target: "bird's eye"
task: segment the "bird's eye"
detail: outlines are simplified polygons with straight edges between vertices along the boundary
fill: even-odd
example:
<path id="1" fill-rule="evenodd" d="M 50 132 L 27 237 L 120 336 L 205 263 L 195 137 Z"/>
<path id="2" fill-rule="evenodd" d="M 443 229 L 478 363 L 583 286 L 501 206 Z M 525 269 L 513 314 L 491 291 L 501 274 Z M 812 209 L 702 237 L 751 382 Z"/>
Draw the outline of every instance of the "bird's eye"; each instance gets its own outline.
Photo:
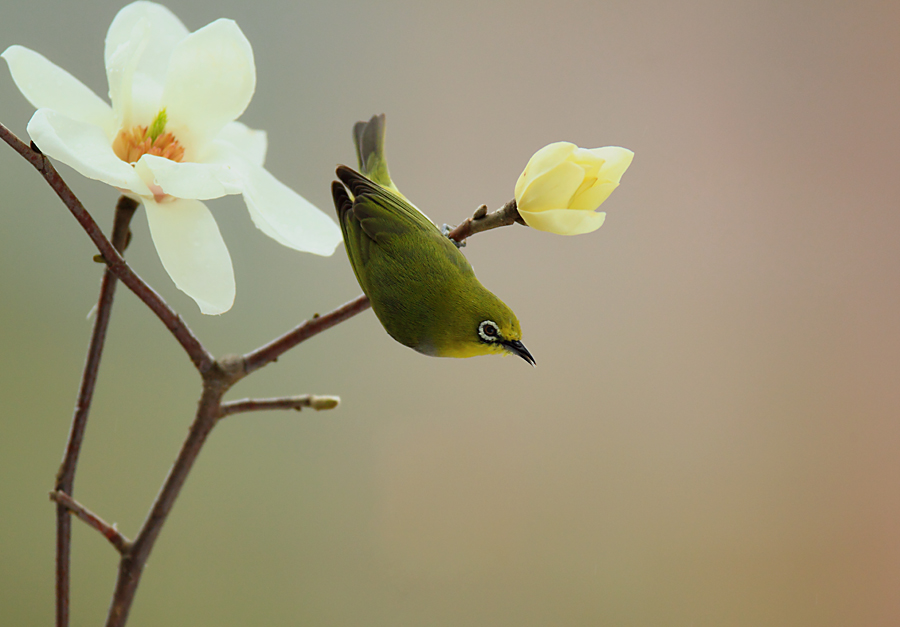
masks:
<path id="1" fill-rule="evenodd" d="M 490 342 L 495 342 L 499 340 L 500 333 L 498 325 L 494 322 L 486 319 L 485 321 L 481 322 L 478 328 L 478 334 L 483 341 Z"/>

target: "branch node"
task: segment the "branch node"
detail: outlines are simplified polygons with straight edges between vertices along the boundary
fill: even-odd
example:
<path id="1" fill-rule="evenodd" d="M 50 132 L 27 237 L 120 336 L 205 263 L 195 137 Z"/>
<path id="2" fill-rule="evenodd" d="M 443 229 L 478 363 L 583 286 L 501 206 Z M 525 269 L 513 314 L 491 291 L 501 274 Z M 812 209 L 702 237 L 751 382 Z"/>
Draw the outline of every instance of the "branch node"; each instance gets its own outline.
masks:
<path id="1" fill-rule="evenodd" d="M 63 491 L 55 490 L 49 493 L 50 499 L 68 510 L 81 520 L 101 533 L 116 549 L 120 554 L 125 555 L 130 551 L 132 542 L 119 532 L 115 524 L 111 525 L 89 510 Z"/>
<path id="2" fill-rule="evenodd" d="M 237 355 L 225 355 L 217 361 L 220 370 L 227 378 L 231 383 L 241 378 L 246 374 L 245 369 L 245 364 L 243 356 Z"/>

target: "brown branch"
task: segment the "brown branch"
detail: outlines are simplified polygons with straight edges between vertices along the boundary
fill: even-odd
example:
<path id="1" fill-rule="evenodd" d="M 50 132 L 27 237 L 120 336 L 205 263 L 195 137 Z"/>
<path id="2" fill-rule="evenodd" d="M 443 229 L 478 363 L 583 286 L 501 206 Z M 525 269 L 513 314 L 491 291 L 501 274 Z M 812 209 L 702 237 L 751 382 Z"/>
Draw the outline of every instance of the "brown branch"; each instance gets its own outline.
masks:
<path id="1" fill-rule="evenodd" d="M 524 224 L 518 212 L 516 202 L 514 198 L 496 211 L 488 214 L 486 205 L 479 206 L 475 213 L 449 232 L 446 236 L 462 245 L 467 238 L 474 234 L 495 228 L 511 225 L 516 222 Z"/>
<path id="2" fill-rule="evenodd" d="M 51 499 L 67 512 L 73 513 L 80 519 L 101 533 L 117 550 L 120 554 L 124 554 L 128 552 L 131 544 L 129 540 L 118 531 L 115 526 L 107 523 L 98 516 L 83 506 L 66 493 L 59 491 L 52 491 L 49 495 Z"/>
<path id="3" fill-rule="evenodd" d="M 316 410 L 324 410 L 336 408 L 340 401 L 338 397 L 326 396 L 303 395 L 287 397 L 260 399 L 244 399 L 222 403 L 220 407 L 220 418 L 238 413 L 267 410 L 292 409 L 299 411 L 306 407 Z"/>
<path id="4" fill-rule="evenodd" d="M 89 213 L 56 171 L 49 159 L 38 150 L 28 146 L 0 123 L 0 137 L 34 166 L 41 174 L 67 207 L 94 243 L 110 269 L 132 292 L 154 312 L 182 346 L 198 370 L 203 373 L 213 364 L 214 358 L 202 345 L 178 314 L 167 305 L 160 295 L 156 292 L 134 272 L 112 245 Z"/>
<path id="5" fill-rule="evenodd" d="M 95 320 L 64 457 L 56 478 L 55 489 L 58 494 L 72 495 L 76 468 L 90 409 L 109 321 L 117 279 L 108 267 L 102 277 Z M 68 509 L 61 503 L 57 508 L 56 574 L 56 615 L 58 627 L 68 626 L 70 573 L 71 521 Z M 123 251 L 129 238 L 129 223 L 137 207 L 136 202 L 124 196 L 117 202 L 111 243 L 117 251 Z"/>
<path id="6" fill-rule="evenodd" d="M 244 374 L 248 374 L 274 361 L 285 352 L 307 339 L 340 323 L 369 308 L 370 304 L 368 296 L 362 295 L 327 314 L 321 316 L 315 315 L 312 319 L 305 321 L 287 333 L 267 344 L 243 356 Z"/>

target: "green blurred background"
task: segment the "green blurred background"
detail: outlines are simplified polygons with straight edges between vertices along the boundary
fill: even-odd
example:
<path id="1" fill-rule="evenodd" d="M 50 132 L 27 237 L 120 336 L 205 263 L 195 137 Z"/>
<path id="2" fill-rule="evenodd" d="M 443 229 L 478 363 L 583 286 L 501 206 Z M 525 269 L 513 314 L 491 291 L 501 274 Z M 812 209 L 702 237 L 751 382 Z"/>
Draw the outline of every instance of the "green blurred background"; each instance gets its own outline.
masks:
<path id="1" fill-rule="evenodd" d="M 269 132 L 268 169 L 329 213 L 334 165 L 353 162 L 351 124 L 379 112 L 388 115 L 388 155 L 397 185 L 439 223 L 458 223 L 480 204 L 502 205 L 531 153 L 550 141 L 569 140 L 583 146 L 623 145 L 636 151 L 633 166 L 607 204 L 607 223 L 595 234 L 567 239 L 514 226 L 477 237 L 464 249 L 482 280 L 517 311 L 538 368 L 516 359 L 427 359 L 391 341 L 370 311 L 310 341 L 236 387 L 228 398 L 312 393 L 341 395 L 342 405 L 331 413 L 272 412 L 231 417 L 214 431 L 150 559 L 129 625 L 485 625 L 886 626 L 900 624 L 900 158 L 900 5 L 889 2 L 479 2 L 193 2 L 170 6 L 192 31 L 223 15 L 236 20 L 254 46 L 258 90 L 242 121 Z M 0 624 L 51 625 L 53 612 L 54 509 L 47 498 L 67 434 L 101 272 L 88 239 L 36 172 L 10 149 L 0 145 L 0 399 Z M 121 286 L 76 483 L 76 497 L 133 538 L 187 430 L 199 391 L 199 379 L 162 325 Z M 323 259 L 283 249 L 254 229 L 239 197 L 210 202 L 234 261 L 239 294 L 231 313 L 205 318 L 164 274 L 139 212 L 129 261 L 184 317 L 215 355 L 244 352 L 360 293 L 343 251 Z M 121 2 L 1 1 L 0 49 L 17 42 L 39 51 L 106 96 L 102 39 Z M 117 555 L 99 534 L 74 523 L 72 625 L 102 624 L 114 582 Z M 102 226 L 110 225 L 116 193 L 61 166 L 61 172 Z M 32 111 L 4 69 L 0 73 L 0 121 L 22 136 Z"/>

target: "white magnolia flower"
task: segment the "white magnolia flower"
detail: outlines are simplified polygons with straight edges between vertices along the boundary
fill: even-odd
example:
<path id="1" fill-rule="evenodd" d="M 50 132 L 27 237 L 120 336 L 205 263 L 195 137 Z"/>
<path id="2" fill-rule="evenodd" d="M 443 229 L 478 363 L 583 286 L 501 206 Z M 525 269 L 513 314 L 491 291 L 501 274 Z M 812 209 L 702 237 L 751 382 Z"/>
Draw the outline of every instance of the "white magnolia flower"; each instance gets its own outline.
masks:
<path id="1" fill-rule="evenodd" d="M 164 267 L 179 288 L 195 300 L 204 314 L 221 314 L 232 307 L 235 292 L 231 258 L 212 215 L 202 201 L 230 194 L 242 194 L 255 226 L 281 244 L 305 252 L 330 256 L 342 238 L 336 223 L 263 169 L 267 135 L 235 121 L 247 107 L 255 89 L 255 66 L 251 46 L 235 22 L 221 18 L 192 33 L 164 6 L 139 0 L 123 8 L 114 19 L 105 38 L 105 59 L 111 106 L 74 77 L 39 54 L 22 46 L 12 46 L 2 53 L 21 92 L 38 109 L 26 127 L 31 138 L 44 153 L 63 162 L 89 178 L 100 180 L 140 200 L 145 208 L 153 240 Z"/>

